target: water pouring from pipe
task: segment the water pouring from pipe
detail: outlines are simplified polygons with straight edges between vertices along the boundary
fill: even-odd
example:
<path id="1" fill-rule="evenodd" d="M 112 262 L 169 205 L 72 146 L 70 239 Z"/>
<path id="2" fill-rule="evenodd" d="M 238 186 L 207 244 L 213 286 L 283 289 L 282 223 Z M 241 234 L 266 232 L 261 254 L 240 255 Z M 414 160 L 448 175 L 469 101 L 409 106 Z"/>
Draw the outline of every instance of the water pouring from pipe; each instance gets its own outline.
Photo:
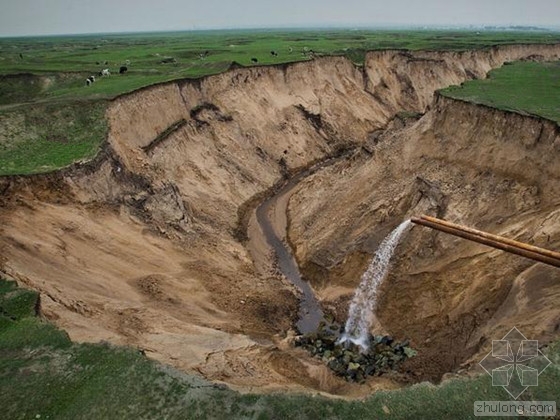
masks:
<path id="1" fill-rule="evenodd" d="M 378 293 L 379 287 L 387 275 L 390 265 L 391 258 L 403 234 L 411 227 L 411 220 L 406 220 L 395 229 L 384 239 L 375 253 L 373 258 L 367 269 L 362 276 L 361 281 L 355 293 L 349 308 L 349 315 L 345 327 L 344 332 L 338 341 L 339 344 L 354 344 L 360 347 L 364 351 L 369 350 L 369 342 L 370 330 L 377 303 Z"/>

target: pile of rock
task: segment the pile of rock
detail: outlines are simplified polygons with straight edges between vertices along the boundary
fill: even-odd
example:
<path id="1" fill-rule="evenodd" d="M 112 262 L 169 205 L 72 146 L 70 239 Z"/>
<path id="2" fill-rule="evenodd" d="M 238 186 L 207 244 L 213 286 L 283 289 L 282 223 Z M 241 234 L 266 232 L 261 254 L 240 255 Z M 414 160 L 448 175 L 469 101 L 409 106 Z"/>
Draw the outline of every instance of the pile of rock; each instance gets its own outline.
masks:
<path id="1" fill-rule="evenodd" d="M 367 376 L 381 375 L 394 370 L 405 360 L 416 355 L 416 351 L 411 348 L 408 341 L 399 342 L 388 336 L 370 336 L 370 347 L 365 353 L 361 347 L 348 343 L 336 344 L 341 332 L 337 325 L 323 325 L 318 332 L 299 336 L 295 339 L 295 345 L 304 348 L 314 356 L 320 359 L 339 376 L 344 377 L 347 381 L 363 383 Z"/>

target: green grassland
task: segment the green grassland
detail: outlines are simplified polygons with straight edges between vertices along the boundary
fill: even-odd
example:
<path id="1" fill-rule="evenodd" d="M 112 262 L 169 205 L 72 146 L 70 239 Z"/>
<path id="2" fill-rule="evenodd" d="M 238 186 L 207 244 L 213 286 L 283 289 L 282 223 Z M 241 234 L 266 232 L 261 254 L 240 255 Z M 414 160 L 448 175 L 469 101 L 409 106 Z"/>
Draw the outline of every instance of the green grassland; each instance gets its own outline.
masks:
<path id="1" fill-rule="evenodd" d="M 344 55 L 361 65 L 367 51 L 379 49 L 407 49 L 460 50 L 518 43 L 560 43 L 560 33 L 552 32 L 444 31 L 336 30 L 238 30 L 234 31 L 205 31 L 138 34 L 120 34 L 15 38 L 0 38 L 0 175 L 26 174 L 48 172 L 94 156 L 105 139 L 107 127 L 102 116 L 108 101 L 117 96 L 152 84 L 182 78 L 197 78 L 225 71 L 234 62 L 244 66 L 265 65 L 308 60 L 317 55 Z M 96 75 L 106 67 L 113 73 L 108 77 L 98 77 L 94 84 L 86 86 L 85 79 L 91 75 Z M 123 64 L 129 69 L 125 74 L 117 74 Z"/>
<path id="2" fill-rule="evenodd" d="M 524 62 L 511 63 L 489 73 L 488 79 L 470 81 L 458 86 L 452 86 L 440 92 L 445 96 L 486 105 L 500 109 L 527 114 L 531 114 L 546 118 L 560 123 L 560 62 L 546 63 Z"/>
<path id="3" fill-rule="evenodd" d="M 193 78 L 224 71 L 233 61 L 246 66 L 253 65 L 251 59 L 256 57 L 259 65 L 298 61 L 310 59 L 309 50 L 321 55 L 346 55 L 358 63 L 363 62 L 365 51 L 380 49 L 408 49 L 461 50 L 517 43 L 560 43 L 560 33 L 548 32 L 400 31 L 346 30 L 255 31 L 208 31 L 146 34 L 78 36 L 31 38 L 0 38 L 0 74 L 31 74 L 47 76 L 52 79 L 48 86 L 35 93 L 37 98 L 111 97 L 153 83 L 179 78 L 189 77 Z M 91 74 L 97 74 L 102 68 L 110 68 L 114 77 L 103 78 L 102 82 L 85 89 L 85 78 Z M 129 72 L 123 76 L 117 74 L 120 66 L 128 61 Z M 165 58 L 173 58 L 175 62 L 163 63 Z M 271 51 L 277 52 L 277 56 L 271 55 Z M 207 56 L 200 58 L 207 51 Z"/>
<path id="4" fill-rule="evenodd" d="M 107 102 L 103 100 L 96 101 L 68 101 L 61 103 L 43 103 L 31 104 L 14 110 L 4 111 L 0 109 L 0 174 L 4 175 L 37 173 L 53 171 L 77 161 L 91 159 L 96 155 L 106 137 L 107 125 L 105 114 Z"/>

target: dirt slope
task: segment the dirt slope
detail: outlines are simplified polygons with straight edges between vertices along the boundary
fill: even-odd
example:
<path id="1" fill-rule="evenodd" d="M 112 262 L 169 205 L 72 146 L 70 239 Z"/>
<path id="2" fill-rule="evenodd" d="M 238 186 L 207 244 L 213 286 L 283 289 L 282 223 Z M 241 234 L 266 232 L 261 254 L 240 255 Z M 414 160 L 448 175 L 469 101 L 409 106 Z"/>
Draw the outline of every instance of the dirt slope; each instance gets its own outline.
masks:
<path id="1" fill-rule="evenodd" d="M 421 121 L 404 126 L 394 115 L 401 111 L 427 111 L 435 89 L 475 77 L 504 62 L 535 55 L 548 59 L 559 58 L 560 46 L 519 46 L 470 53 L 392 52 L 369 53 L 363 71 L 344 58 L 323 58 L 291 65 L 233 70 L 197 81 L 181 81 L 151 87 L 116 99 L 109 108 L 110 134 L 104 152 L 91 164 L 48 175 L 0 180 L 0 270 L 43 293 L 42 311 L 78 341 L 106 340 L 139 346 L 152 357 L 242 389 L 311 389 L 356 396 L 377 388 L 396 386 L 385 380 L 371 381 L 367 387 L 349 386 L 302 353 L 290 348 L 285 338 L 297 312 L 297 295 L 267 261 L 257 269 L 243 241 L 252 205 L 287 173 L 350 147 L 363 146 L 364 152 L 303 182 L 289 204 L 290 240 L 297 246 L 297 256 L 325 302 L 343 316 L 346 301 L 375 245 L 389 229 L 409 211 L 431 211 L 483 228 L 541 241 L 550 234 L 551 248 L 558 242 L 554 196 L 558 168 L 550 153 L 557 144 L 557 129 L 541 122 L 440 99 Z M 426 335 L 418 331 L 418 319 L 430 319 L 432 330 L 440 330 L 446 319 L 468 319 L 485 305 L 484 285 L 493 284 L 484 326 L 517 316 L 531 323 L 551 317 L 545 306 L 534 319 L 525 317 L 527 300 L 508 292 L 517 288 L 534 299 L 549 299 L 552 294 L 528 293 L 527 285 L 542 277 L 555 294 L 554 271 L 426 232 L 414 231 L 408 248 L 400 248 L 400 263 L 387 286 L 380 316 L 384 326 L 396 334 L 411 336 L 422 351 Z M 504 132 L 524 135 L 525 143 L 515 139 L 513 154 L 498 152 L 508 138 Z M 492 329 L 477 328 L 468 338 L 469 346 Z M 513 310 L 500 307 L 505 299 L 521 300 Z M 470 291 L 460 279 L 466 273 L 475 280 Z M 441 278 L 448 278 L 446 290 L 440 290 Z M 539 162 L 527 169 L 526 159 Z M 473 351 L 458 355 L 460 361 Z M 407 294 L 398 292 L 405 283 Z"/>
<path id="2" fill-rule="evenodd" d="M 354 161 L 317 175 L 303 184 L 290 203 L 290 236 L 304 271 L 318 289 L 326 304 L 339 318 L 344 315 L 349 297 L 356 284 L 356 271 L 363 271 L 381 239 L 407 217 L 426 213 L 551 249 L 560 249 L 560 163 L 557 158 L 560 148 L 560 129 L 555 123 L 438 97 L 433 107 L 423 118 L 384 137 L 369 152 L 363 151 Z M 515 325 L 527 335 L 545 342 L 555 336 L 560 325 L 560 309 L 556 303 L 560 294 L 560 273 L 557 269 L 416 226 L 399 247 L 394 268 L 384 286 L 378 314 L 382 330 L 401 337 L 410 337 L 421 354 L 409 367 L 421 378 L 436 380 L 474 354 L 488 351 L 492 339 L 499 339 Z M 335 216 L 339 222 L 335 226 L 330 222 Z"/>

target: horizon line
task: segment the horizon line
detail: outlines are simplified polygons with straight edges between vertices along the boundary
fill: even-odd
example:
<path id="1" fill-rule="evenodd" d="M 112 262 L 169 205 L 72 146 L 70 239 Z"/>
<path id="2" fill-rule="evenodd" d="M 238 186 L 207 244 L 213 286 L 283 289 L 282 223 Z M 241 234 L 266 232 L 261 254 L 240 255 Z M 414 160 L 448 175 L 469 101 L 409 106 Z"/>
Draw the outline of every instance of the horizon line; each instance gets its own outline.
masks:
<path id="1" fill-rule="evenodd" d="M 560 32 L 560 26 L 546 25 L 542 26 L 538 25 L 504 24 L 466 24 L 462 25 L 446 24 L 408 24 L 392 25 L 391 24 L 371 26 L 365 25 L 326 25 L 292 26 L 248 27 L 217 27 L 174 29 L 126 31 L 118 32 L 109 31 L 105 32 L 86 32 L 52 33 L 21 35 L 4 35 L 0 34 L 0 39 L 11 39 L 45 37 L 94 36 L 119 35 L 158 34 L 183 33 L 238 31 L 288 31 L 323 30 L 359 30 L 376 31 L 399 30 L 408 30 L 427 31 L 431 30 L 442 31 L 460 30 L 483 31 L 487 31 L 492 32 L 497 31 L 520 32 L 526 31 L 531 32 Z"/>

